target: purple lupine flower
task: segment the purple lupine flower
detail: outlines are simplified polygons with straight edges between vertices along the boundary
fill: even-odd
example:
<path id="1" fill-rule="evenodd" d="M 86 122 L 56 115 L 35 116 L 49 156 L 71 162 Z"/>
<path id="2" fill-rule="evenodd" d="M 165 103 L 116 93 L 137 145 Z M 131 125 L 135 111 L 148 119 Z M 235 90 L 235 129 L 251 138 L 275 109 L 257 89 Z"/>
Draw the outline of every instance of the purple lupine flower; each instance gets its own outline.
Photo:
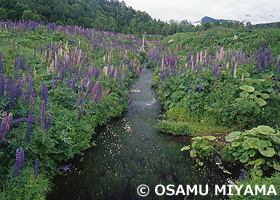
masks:
<path id="1" fill-rule="evenodd" d="M 80 90 L 79 88 L 79 93 L 82 93 L 84 88 L 84 84 L 85 86 L 84 82 L 84 78 L 82 78 L 81 83 Z"/>
<path id="2" fill-rule="evenodd" d="M 220 72 L 218 72 L 216 76 L 218 82 L 220 76 Z"/>
<path id="3" fill-rule="evenodd" d="M 68 165 L 59 166 L 59 169 L 62 170 L 66 171 L 71 169 L 72 164 L 71 163 Z"/>
<path id="4" fill-rule="evenodd" d="M 36 58 L 36 46 L 34 46 L 34 58 Z"/>
<path id="5" fill-rule="evenodd" d="M 38 175 L 39 167 L 39 160 L 37 159 L 35 160 L 34 169 L 34 173 L 33 178 L 36 179 Z"/>
<path id="6" fill-rule="evenodd" d="M 239 182 L 243 182 L 244 178 L 244 169 L 240 169 Z"/>
<path id="7" fill-rule="evenodd" d="M 47 104 L 48 96 L 48 90 L 47 85 L 42 82 L 41 86 L 41 90 L 40 99 L 44 101 L 45 103 L 46 104 Z"/>
<path id="8" fill-rule="evenodd" d="M 34 120 L 33 115 L 33 109 L 34 101 L 32 96 L 30 97 L 29 108 L 28 116 L 29 120 L 27 126 L 27 133 L 26 138 L 27 136 L 27 142 L 30 143 L 31 137 L 32 124 Z"/>
<path id="9" fill-rule="evenodd" d="M 41 128 L 42 130 L 45 126 L 45 117 L 46 105 L 43 99 L 40 104 L 40 112 L 38 116 L 38 121 L 39 125 Z"/>
<path id="10" fill-rule="evenodd" d="M 194 92 L 198 91 L 197 90 L 197 80 L 195 83 L 195 87 Z"/>
<path id="11" fill-rule="evenodd" d="M 32 77 L 29 73 L 29 77 L 28 84 L 26 94 L 26 99 L 28 99 L 32 94 Z"/>
<path id="12" fill-rule="evenodd" d="M 116 106 L 113 108 L 114 110 L 119 106 L 120 100 L 119 98 L 118 98 Z"/>
<path id="13" fill-rule="evenodd" d="M 202 87 L 202 82 L 200 82 L 198 93 L 199 94 L 200 94 Z"/>
<path id="14" fill-rule="evenodd" d="M 3 112 L 2 123 L 1 122 L 0 133 L 0 143 L 1 145 L 4 141 L 5 143 L 5 134 L 7 131 L 7 113 L 5 112 Z"/>
<path id="15" fill-rule="evenodd" d="M 19 168 L 20 166 L 21 168 L 24 164 L 24 157 L 25 157 L 23 148 L 21 146 L 20 148 L 20 152 L 19 150 L 20 156 Z"/>
<path id="16" fill-rule="evenodd" d="M 35 88 L 33 88 L 32 96 L 35 98 L 36 96 L 37 98 L 37 93 Z"/>
<path id="17" fill-rule="evenodd" d="M 79 109 L 78 117 L 78 121 L 80 121 L 83 109 L 82 110 L 82 106 L 80 106 Z"/>
<path id="18" fill-rule="evenodd" d="M 51 125 L 51 115 L 49 111 L 47 114 L 47 117 L 45 125 L 46 132 L 48 133 L 49 129 Z"/>
<path id="19" fill-rule="evenodd" d="M 13 125 L 20 123 L 18 122 L 29 122 L 30 120 L 28 117 L 26 118 L 19 118 L 15 120 L 14 120 L 10 123 Z"/>
<path id="20" fill-rule="evenodd" d="M 14 83 L 13 79 L 11 79 L 11 85 L 8 87 L 10 87 L 9 94 L 10 99 L 9 102 L 9 107 L 10 109 L 13 108 L 15 97 L 16 93 L 15 82 Z"/>
<path id="21" fill-rule="evenodd" d="M 276 78 L 274 88 L 274 90 L 276 90 L 278 86 L 278 78 Z"/>
<path id="22" fill-rule="evenodd" d="M 8 117 L 7 124 L 7 133 L 10 129 L 10 125 L 12 122 L 13 114 L 11 113 L 10 112 Z"/>
<path id="23" fill-rule="evenodd" d="M 2 54 L 0 49 L 0 72 L 2 75 L 3 71 L 3 67 Z"/>
<path id="24" fill-rule="evenodd" d="M 132 97 L 131 97 L 128 103 L 128 106 L 132 103 L 133 99 Z"/>
<path id="25" fill-rule="evenodd" d="M 4 77 L 2 73 L 0 73 L 0 98 L 3 98 L 5 90 L 5 82 Z"/>
<path id="26" fill-rule="evenodd" d="M 14 168 L 14 177 L 17 177 L 19 173 L 20 163 L 20 151 L 18 148 L 16 151 L 15 165 Z"/>
<path id="27" fill-rule="evenodd" d="M 188 94 L 190 87 L 190 82 L 188 82 L 187 93 Z"/>
<path id="28" fill-rule="evenodd" d="M 100 97 L 99 101 L 100 101 L 106 96 L 107 96 L 110 91 L 110 89 L 108 89 L 108 90 L 104 92 L 104 94 Z"/>
<path id="29" fill-rule="evenodd" d="M 80 95 L 78 99 L 78 106 L 82 105 L 83 104 L 82 93 L 80 93 Z"/>

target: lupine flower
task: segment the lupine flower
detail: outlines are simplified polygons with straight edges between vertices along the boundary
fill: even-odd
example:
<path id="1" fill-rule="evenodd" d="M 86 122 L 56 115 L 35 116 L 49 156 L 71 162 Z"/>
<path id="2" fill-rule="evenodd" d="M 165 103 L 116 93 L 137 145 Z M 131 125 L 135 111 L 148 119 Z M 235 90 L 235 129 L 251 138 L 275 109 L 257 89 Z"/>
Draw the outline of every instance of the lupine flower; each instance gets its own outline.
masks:
<path id="1" fill-rule="evenodd" d="M 4 141 L 5 143 L 5 134 L 7 131 L 7 113 L 5 112 L 3 112 L 2 123 L 1 122 L 0 133 L 0 143 L 1 145 Z"/>
<path id="2" fill-rule="evenodd" d="M 132 103 L 133 99 L 132 96 L 129 101 L 128 106 Z"/>
<path id="3" fill-rule="evenodd" d="M 106 91 L 105 91 L 103 95 L 100 97 L 99 101 L 100 101 L 106 96 L 107 96 L 110 91 L 110 89 Z"/>
<path id="4" fill-rule="evenodd" d="M 3 67 L 2 54 L 0 49 L 0 72 L 2 75 L 3 71 Z"/>
<path id="5" fill-rule="evenodd" d="M 10 129 L 10 125 L 12 121 L 13 115 L 14 114 L 10 113 L 9 114 L 7 122 L 7 133 Z"/>
<path id="6" fill-rule="evenodd" d="M 51 125 L 51 116 L 50 112 L 48 112 L 46 121 L 45 126 L 45 127 L 47 134 Z"/>
<path id="7" fill-rule="evenodd" d="M 79 109 L 78 117 L 78 121 L 80 121 L 82 113 L 82 106 L 80 106 Z"/>
<path id="8" fill-rule="evenodd" d="M 20 156 L 20 161 L 19 164 L 21 168 L 24 164 L 24 157 L 25 157 L 23 148 L 21 146 L 20 148 L 20 152 L 19 150 Z"/>
<path id="9" fill-rule="evenodd" d="M 41 86 L 41 90 L 40 99 L 44 101 L 45 103 L 46 104 L 47 104 L 48 94 L 48 92 L 47 85 L 42 82 Z"/>
<path id="10" fill-rule="evenodd" d="M 190 87 L 190 82 L 188 82 L 187 93 L 188 94 Z"/>
<path id="11" fill-rule="evenodd" d="M 119 98 L 118 98 L 116 106 L 113 108 L 114 110 L 119 106 L 120 100 Z"/>
<path id="12" fill-rule="evenodd" d="M 82 78 L 81 83 L 80 90 L 79 88 L 79 93 L 83 93 L 82 92 L 84 88 L 84 78 Z"/>
<path id="13" fill-rule="evenodd" d="M 0 98 L 3 98 L 5 90 L 5 82 L 4 77 L 2 73 L 0 73 Z"/>
<path id="14" fill-rule="evenodd" d="M 36 179 L 38 175 L 39 167 L 39 160 L 37 159 L 35 160 L 34 169 L 34 173 L 33 178 Z"/>
<path id="15" fill-rule="evenodd" d="M 36 58 L 36 46 L 34 46 L 34 58 Z"/>
<path id="16" fill-rule="evenodd" d="M 42 130 L 45 126 L 45 117 L 46 105 L 43 99 L 40 104 L 40 112 L 38 116 L 38 122 Z"/>
<path id="17" fill-rule="evenodd" d="M 66 171 L 71 169 L 72 164 L 71 163 L 68 165 L 59 166 L 59 169 L 62 170 Z"/>
<path id="18" fill-rule="evenodd" d="M 197 80 L 195 83 L 195 87 L 194 92 L 198 91 L 197 90 Z"/>
<path id="19" fill-rule="evenodd" d="M 83 104 L 82 93 L 81 93 L 78 99 L 78 106 L 82 105 Z"/>
<path id="20" fill-rule="evenodd" d="M 199 89 L 198 93 L 200 94 L 202 87 L 202 82 L 200 82 Z"/>
<path id="21" fill-rule="evenodd" d="M 32 96 L 30 97 L 29 108 L 28 117 L 29 119 L 27 127 L 27 142 L 30 143 L 31 137 L 32 124 L 34 120 L 33 115 L 33 109 L 34 101 Z"/>
<path id="22" fill-rule="evenodd" d="M 239 182 L 243 182 L 244 178 L 244 169 L 240 169 Z"/>
<path id="23" fill-rule="evenodd" d="M 18 148 L 16 151 L 15 165 L 14 168 L 14 177 L 17 177 L 19 173 L 20 163 L 20 151 Z"/>

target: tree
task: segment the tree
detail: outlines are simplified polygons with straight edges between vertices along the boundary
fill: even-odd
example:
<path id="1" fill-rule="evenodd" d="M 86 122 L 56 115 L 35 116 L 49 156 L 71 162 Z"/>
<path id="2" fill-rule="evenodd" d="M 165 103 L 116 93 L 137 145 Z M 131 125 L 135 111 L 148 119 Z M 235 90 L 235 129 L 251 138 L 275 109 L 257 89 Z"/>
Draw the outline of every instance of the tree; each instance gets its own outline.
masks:
<path id="1" fill-rule="evenodd" d="M 202 24 L 201 25 L 204 30 L 206 30 L 210 29 L 213 25 L 211 22 L 207 21 L 206 22 L 202 22 Z"/>
<path id="2" fill-rule="evenodd" d="M 0 22 L 1 20 L 6 21 L 8 17 L 8 16 L 5 9 L 1 8 L 0 9 Z"/>
<path id="3" fill-rule="evenodd" d="M 24 10 L 22 15 L 22 19 L 25 21 L 33 20 L 33 12 L 30 10 Z"/>
<path id="4" fill-rule="evenodd" d="M 212 23 L 217 27 L 220 26 L 221 22 L 220 24 L 220 21 L 217 20 Z"/>

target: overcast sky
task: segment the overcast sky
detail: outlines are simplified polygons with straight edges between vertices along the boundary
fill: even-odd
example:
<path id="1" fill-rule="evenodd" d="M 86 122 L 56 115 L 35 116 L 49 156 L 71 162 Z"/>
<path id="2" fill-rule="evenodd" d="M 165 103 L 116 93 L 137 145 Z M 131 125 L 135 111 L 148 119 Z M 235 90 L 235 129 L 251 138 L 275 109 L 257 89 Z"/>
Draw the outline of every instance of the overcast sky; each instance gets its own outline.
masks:
<path id="1" fill-rule="evenodd" d="M 137 10 L 145 11 L 151 15 L 154 18 L 160 19 L 164 21 L 169 21 L 170 19 L 174 19 L 180 21 L 186 18 L 188 21 L 195 22 L 201 20 L 202 17 L 207 16 L 212 17 L 218 19 L 228 19 L 241 21 L 246 20 L 252 22 L 253 24 L 260 23 L 275 22 L 280 21 L 280 0 L 124 0 L 127 6 L 130 6 Z"/>

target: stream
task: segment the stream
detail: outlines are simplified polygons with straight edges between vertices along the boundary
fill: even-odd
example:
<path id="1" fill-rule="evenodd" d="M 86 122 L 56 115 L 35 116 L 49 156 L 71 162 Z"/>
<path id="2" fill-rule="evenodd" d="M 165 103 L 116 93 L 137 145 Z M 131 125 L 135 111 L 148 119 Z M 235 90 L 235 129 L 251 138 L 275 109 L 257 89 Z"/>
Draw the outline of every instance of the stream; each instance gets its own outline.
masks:
<path id="1" fill-rule="evenodd" d="M 144 67 L 139 77 L 134 80 L 130 87 L 130 94 L 133 98 L 133 101 L 121 118 L 111 121 L 111 123 L 99 131 L 96 138 L 96 146 L 87 151 L 80 161 L 74 162 L 71 170 L 62 175 L 57 175 L 53 181 L 54 184 L 52 193 L 48 194 L 48 200 L 96 200 L 100 199 L 111 200 L 128 199 L 126 200 L 141 199 L 223 199 L 226 197 L 220 196 L 216 196 L 213 189 L 215 184 L 222 185 L 225 183 L 225 178 L 220 170 L 216 166 L 200 168 L 195 166 L 187 151 L 181 152 L 180 149 L 185 145 L 177 141 L 179 137 L 175 137 L 159 133 L 154 127 L 161 111 L 161 105 L 154 90 L 150 87 L 152 71 Z M 204 190 L 206 184 L 210 185 L 208 195 L 204 196 L 191 194 L 188 196 L 179 195 L 169 196 L 165 195 L 159 196 L 155 194 L 155 186 L 159 184 L 166 186 L 169 184 L 177 185 L 182 184 L 185 189 L 187 185 L 202 185 Z M 137 187 L 142 184 L 149 186 L 150 190 L 150 194 L 143 198 L 137 194 Z"/>

